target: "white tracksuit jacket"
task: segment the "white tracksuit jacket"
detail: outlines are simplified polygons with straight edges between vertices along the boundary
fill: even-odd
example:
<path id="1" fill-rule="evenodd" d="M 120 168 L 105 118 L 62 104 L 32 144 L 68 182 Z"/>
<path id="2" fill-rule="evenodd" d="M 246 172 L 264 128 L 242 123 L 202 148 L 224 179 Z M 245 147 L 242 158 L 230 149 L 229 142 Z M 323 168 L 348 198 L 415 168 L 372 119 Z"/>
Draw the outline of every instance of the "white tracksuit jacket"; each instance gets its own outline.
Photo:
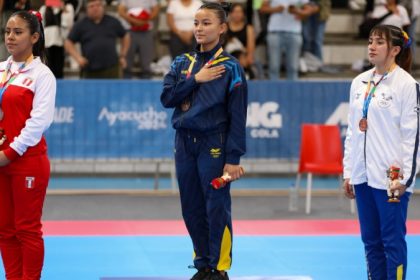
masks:
<path id="1" fill-rule="evenodd" d="M 345 142 L 345 147 L 343 163 L 344 167 L 344 178 L 349 178 L 351 184 L 355 185 L 367 182 L 369 186 L 379 189 L 386 189 L 387 176 L 385 171 L 392 165 L 398 165 L 402 170 L 404 178 L 400 182 L 407 186 L 407 191 L 412 192 L 414 187 L 415 179 L 418 169 L 419 123 L 419 111 L 420 95 L 417 82 L 403 69 L 398 66 L 380 82 L 370 103 L 368 114 L 368 128 L 366 133 L 359 131 L 359 122 L 362 117 L 362 111 L 366 89 L 374 68 L 358 75 L 351 84 L 349 109 L 348 126 Z M 380 75 L 375 75 L 374 81 L 378 82 Z"/>

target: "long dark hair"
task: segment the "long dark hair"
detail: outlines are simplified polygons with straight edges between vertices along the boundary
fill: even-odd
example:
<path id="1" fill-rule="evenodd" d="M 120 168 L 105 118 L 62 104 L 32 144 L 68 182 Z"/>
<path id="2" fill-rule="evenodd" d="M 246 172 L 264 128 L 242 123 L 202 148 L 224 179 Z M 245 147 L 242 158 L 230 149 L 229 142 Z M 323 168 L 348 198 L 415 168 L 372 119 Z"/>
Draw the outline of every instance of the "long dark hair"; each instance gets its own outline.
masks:
<path id="1" fill-rule="evenodd" d="M 45 63 L 46 62 L 45 43 L 45 39 L 44 30 L 41 18 L 35 14 L 40 12 L 30 11 L 19 11 L 14 13 L 11 17 L 17 16 L 18 17 L 24 20 L 28 25 L 30 32 L 31 36 L 35 33 L 39 33 L 39 38 L 37 42 L 33 45 L 33 49 L 32 52 L 34 56 L 36 56 L 40 57 L 41 61 Z"/>
<path id="2" fill-rule="evenodd" d="M 377 25 L 370 30 L 370 35 L 377 35 L 383 37 L 387 42 L 388 48 L 395 46 L 399 46 L 401 49 L 397 56 L 395 57 L 395 61 L 398 65 L 409 73 L 411 72 L 412 60 L 412 54 L 410 46 L 411 44 L 411 39 L 409 39 L 407 34 L 402 29 L 395 26 L 389 25 Z"/>

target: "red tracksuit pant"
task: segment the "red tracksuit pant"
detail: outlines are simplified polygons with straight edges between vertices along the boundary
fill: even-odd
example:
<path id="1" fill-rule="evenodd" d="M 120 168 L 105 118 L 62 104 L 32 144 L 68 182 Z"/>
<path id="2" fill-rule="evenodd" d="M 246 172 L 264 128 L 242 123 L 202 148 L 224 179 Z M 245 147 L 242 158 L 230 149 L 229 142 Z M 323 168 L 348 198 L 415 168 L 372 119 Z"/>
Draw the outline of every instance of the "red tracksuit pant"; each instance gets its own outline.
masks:
<path id="1" fill-rule="evenodd" d="M 16 159 L 13 163 L 6 167 L 0 169 L 0 249 L 7 280 L 40 280 L 44 257 L 44 243 L 42 235 L 42 228 L 41 219 L 43 206 L 50 173 L 50 165 L 47 155 L 37 155 L 39 156 L 24 157 Z"/>

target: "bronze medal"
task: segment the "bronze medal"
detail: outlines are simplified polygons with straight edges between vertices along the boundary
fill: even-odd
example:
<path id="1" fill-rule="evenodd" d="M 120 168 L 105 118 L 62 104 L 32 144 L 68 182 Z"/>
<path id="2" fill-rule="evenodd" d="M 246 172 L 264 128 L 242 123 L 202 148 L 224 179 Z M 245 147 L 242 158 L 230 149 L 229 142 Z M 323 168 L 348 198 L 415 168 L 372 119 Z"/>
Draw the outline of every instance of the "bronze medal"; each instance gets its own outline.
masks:
<path id="1" fill-rule="evenodd" d="M 188 111 L 190 109 L 191 105 L 190 101 L 188 100 L 186 100 L 182 102 L 181 106 L 181 110 L 184 112 Z"/>
<path id="2" fill-rule="evenodd" d="M 367 120 L 366 118 L 362 118 L 359 122 L 359 130 L 363 132 L 365 132 L 367 130 L 368 126 Z"/>

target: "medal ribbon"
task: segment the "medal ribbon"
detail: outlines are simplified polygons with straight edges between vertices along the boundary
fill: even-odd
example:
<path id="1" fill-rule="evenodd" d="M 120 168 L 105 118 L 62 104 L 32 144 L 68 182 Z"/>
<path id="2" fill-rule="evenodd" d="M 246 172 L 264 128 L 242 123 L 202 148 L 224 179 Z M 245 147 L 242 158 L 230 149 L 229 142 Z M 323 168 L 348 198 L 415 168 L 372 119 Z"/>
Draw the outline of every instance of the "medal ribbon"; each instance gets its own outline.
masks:
<path id="1" fill-rule="evenodd" d="M 380 83 L 388 74 L 390 72 L 395 68 L 395 64 L 393 64 L 387 72 L 381 76 L 381 77 L 377 83 L 374 82 L 373 79 L 376 72 L 376 71 L 373 72 L 368 83 L 367 89 L 365 93 L 365 95 L 363 107 L 362 112 L 363 116 L 362 118 L 366 119 L 368 114 L 369 107 L 372 97 L 373 97 L 377 87 Z M 374 85 L 374 86 L 370 91 L 371 84 L 372 82 Z"/>
<path id="2" fill-rule="evenodd" d="M 220 47 L 213 56 L 206 64 L 207 65 L 211 65 L 220 55 L 223 51 L 223 49 L 224 48 Z M 197 54 L 195 54 L 192 61 L 189 66 L 187 72 L 186 77 L 187 79 L 191 76 L 194 65 L 196 61 Z"/>
<path id="3" fill-rule="evenodd" d="M 4 72 L 3 73 L 2 80 L 0 86 L 0 106 L 2 102 L 3 95 L 8 86 L 15 80 L 20 73 L 22 73 L 25 66 L 33 60 L 33 55 L 31 55 L 19 68 L 17 72 L 11 74 L 9 78 L 7 78 L 8 75 L 11 69 L 12 61 L 11 59 L 10 59 Z"/>

